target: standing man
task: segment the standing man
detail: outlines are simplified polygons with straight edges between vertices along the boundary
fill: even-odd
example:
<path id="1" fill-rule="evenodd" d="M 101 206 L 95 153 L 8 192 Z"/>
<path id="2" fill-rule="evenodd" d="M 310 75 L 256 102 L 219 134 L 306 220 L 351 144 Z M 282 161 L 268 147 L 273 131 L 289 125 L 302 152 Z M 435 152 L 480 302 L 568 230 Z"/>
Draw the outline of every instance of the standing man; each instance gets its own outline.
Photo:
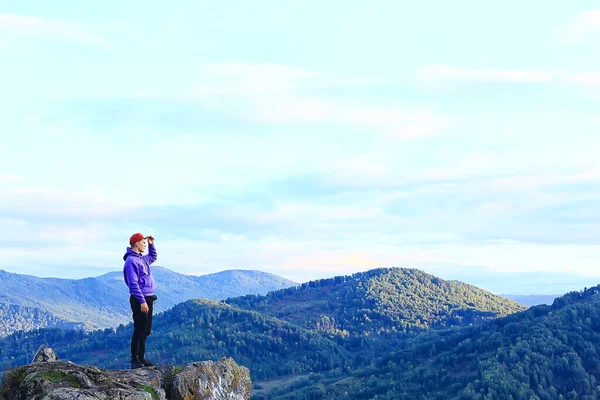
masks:
<path id="1" fill-rule="evenodd" d="M 150 266 L 157 258 L 157 253 L 152 236 L 145 237 L 140 233 L 136 233 L 130 237 L 130 247 L 128 247 L 123 258 L 125 262 L 123 271 L 124 275 L 124 279 L 129 289 L 130 295 L 130 305 L 133 313 L 134 329 L 131 340 L 131 368 L 138 368 L 156 365 L 145 359 L 145 347 L 147 335 L 150 335 L 152 324 L 153 302 L 158 298 L 154 295 L 155 287 L 155 282 L 151 272 Z M 149 251 L 147 255 L 142 255 L 146 248 L 146 239 Z"/>

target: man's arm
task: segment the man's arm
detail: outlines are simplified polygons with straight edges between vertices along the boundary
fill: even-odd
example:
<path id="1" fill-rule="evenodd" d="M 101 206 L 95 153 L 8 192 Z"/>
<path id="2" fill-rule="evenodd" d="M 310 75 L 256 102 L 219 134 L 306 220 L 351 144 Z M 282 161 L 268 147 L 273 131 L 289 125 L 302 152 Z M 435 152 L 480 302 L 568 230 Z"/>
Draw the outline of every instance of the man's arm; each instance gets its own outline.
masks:
<path id="1" fill-rule="evenodd" d="M 130 294 L 137 298 L 142 305 L 146 302 L 143 294 L 139 286 L 138 279 L 138 275 L 135 264 L 134 262 L 126 262 L 125 267 L 125 272 L 127 279 L 127 283 L 129 288 Z"/>
<path id="2" fill-rule="evenodd" d="M 149 243 L 148 248 L 148 254 L 141 257 L 147 262 L 148 265 L 150 265 L 157 260 L 157 253 L 155 245 L 153 243 Z"/>

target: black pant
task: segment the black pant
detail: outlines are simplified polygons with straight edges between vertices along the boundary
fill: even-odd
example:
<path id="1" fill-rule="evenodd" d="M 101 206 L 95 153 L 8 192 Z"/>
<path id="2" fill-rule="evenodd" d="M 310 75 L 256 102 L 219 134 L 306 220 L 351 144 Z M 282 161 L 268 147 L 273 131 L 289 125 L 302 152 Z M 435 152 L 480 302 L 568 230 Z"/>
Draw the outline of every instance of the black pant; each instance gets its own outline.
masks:
<path id="1" fill-rule="evenodd" d="M 143 313 L 141 310 L 141 304 L 138 299 L 131 295 L 130 298 L 130 305 L 133 313 L 134 329 L 131 339 L 131 357 L 138 357 L 142 360 L 145 356 L 145 350 L 146 338 L 150 335 L 152 327 L 152 323 L 153 303 L 156 298 L 155 296 L 144 297 L 149 309 L 148 313 Z"/>

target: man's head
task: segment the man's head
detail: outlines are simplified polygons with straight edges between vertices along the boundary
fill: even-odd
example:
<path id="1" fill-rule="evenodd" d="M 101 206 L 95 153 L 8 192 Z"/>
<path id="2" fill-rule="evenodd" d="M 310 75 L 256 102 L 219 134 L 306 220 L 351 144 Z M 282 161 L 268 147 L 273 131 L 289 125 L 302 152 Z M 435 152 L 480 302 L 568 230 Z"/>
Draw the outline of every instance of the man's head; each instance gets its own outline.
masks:
<path id="1" fill-rule="evenodd" d="M 136 233 L 130 237 L 130 245 L 132 250 L 138 253 L 142 253 L 145 251 L 146 247 L 146 240 L 144 236 L 140 233 Z"/>

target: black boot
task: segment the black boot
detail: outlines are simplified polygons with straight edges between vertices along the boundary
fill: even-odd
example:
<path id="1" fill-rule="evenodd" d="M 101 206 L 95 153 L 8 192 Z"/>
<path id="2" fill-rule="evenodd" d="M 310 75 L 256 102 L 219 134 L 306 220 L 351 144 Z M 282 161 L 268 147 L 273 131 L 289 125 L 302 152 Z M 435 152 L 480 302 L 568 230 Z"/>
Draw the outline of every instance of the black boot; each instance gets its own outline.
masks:
<path id="1" fill-rule="evenodd" d="M 156 366 L 157 365 L 148 360 L 143 356 L 141 356 L 140 355 L 139 360 L 145 367 L 154 366 Z"/>
<path id="2" fill-rule="evenodd" d="M 135 369 L 144 367 L 145 366 L 140 360 L 137 356 L 132 356 L 131 359 L 131 369 Z"/>

